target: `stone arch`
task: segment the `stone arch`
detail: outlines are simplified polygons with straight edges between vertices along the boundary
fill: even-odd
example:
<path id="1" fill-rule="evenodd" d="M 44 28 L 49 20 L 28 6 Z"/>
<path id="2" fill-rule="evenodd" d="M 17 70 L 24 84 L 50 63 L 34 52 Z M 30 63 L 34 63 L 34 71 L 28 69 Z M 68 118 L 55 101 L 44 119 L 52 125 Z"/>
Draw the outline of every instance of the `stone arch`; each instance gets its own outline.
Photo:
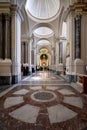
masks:
<path id="1" fill-rule="evenodd" d="M 51 24 L 44 23 L 41 23 L 34 25 L 31 32 L 31 37 L 35 29 L 39 28 L 40 27 L 47 27 L 51 29 L 51 31 L 52 29 L 55 35 L 55 32 L 56 28 L 53 28 L 55 27 Z"/>

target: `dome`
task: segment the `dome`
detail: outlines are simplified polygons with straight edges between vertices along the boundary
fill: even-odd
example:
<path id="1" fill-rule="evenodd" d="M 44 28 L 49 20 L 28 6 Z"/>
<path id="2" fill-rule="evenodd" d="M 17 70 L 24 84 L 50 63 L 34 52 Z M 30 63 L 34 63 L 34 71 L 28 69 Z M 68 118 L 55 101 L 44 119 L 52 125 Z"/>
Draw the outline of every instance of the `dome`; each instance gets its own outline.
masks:
<path id="1" fill-rule="evenodd" d="M 39 19 L 44 20 L 49 19 L 53 17 L 58 13 L 60 5 L 60 0 L 27 0 L 26 5 L 25 7 L 28 13 L 32 16 Z"/>
<path id="2" fill-rule="evenodd" d="M 35 28 L 34 35 L 36 36 L 40 36 L 44 37 L 45 36 L 49 36 L 55 34 L 52 32 L 54 31 L 47 27 L 40 27 L 36 29 Z"/>

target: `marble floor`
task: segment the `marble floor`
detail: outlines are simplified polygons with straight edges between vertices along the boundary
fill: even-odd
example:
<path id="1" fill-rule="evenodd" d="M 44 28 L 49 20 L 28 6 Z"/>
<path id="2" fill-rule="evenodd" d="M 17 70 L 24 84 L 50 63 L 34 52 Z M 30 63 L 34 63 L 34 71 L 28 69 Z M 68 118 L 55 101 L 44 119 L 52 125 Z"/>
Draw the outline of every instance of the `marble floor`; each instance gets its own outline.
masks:
<path id="1" fill-rule="evenodd" d="M 75 90 L 75 85 L 67 83 L 63 78 L 50 72 L 37 72 L 31 76 L 27 77 L 20 82 L 20 83 L 10 87 L 0 93 L 0 130 L 87 130 L 87 97 L 86 95 L 82 93 L 82 88 L 76 87 L 76 89 Z"/>

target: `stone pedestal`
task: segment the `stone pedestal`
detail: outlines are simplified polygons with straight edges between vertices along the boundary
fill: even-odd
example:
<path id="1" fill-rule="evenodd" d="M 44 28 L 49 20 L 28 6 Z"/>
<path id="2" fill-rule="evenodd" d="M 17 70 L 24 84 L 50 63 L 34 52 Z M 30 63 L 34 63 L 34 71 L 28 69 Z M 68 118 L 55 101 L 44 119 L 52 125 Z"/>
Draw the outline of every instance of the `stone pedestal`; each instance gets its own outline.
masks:
<path id="1" fill-rule="evenodd" d="M 70 68 L 71 66 L 70 65 L 71 61 L 69 56 L 66 60 L 66 74 L 70 73 Z"/>
<path id="2" fill-rule="evenodd" d="M 78 58 L 78 60 L 77 58 L 74 62 L 74 69 L 75 73 L 85 74 L 84 73 L 84 69 L 85 71 L 84 67 L 84 63 L 83 60 L 82 60 Z"/>
<path id="3" fill-rule="evenodd" d="M 71 74 L 66 74 L 66 81 L 70 83 L 73 82 L 77 82 L 77 76 L 73 73 Z"/>
<path id="4" fill-rule="evenodd" d="M 12 80 L 11 75 L 11 64 L 12 66 L 11 60 L 7 59 L 3 60 L 0 60 L 0 85 L 5 85 L 9 84 L 7 85 L 11 84 Z"/>
<path id="5" fill-rule="evenodd" d="M 24 63 L 23 66 L 23 76 L 28 76 L 30 74 L 29 69 L 29 65 L 26 63 Z"/>
<path id="6" fill-rule="evenodd" d="M 58 70 L 62 72 L 63 72 L 64 68 L 63 70 L 63 64 L 61 63 L 59 63 L 58 67 L 59 69 Z"/>
<path id="7" fill-rule="evenodd" d="M 63 65 L 62 63 L 59 63 L 58 68 L 59 73 L 62 74 L 63 74 L 64 70 Z"/>

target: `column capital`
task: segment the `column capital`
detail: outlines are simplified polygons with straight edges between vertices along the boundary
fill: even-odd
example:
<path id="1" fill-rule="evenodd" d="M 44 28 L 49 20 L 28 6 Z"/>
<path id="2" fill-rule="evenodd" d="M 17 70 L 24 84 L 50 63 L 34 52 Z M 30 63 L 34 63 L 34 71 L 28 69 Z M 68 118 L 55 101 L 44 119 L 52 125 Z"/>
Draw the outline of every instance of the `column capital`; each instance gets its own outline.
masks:
<path id="1" fill-rule="evenodd" d="M 82 14 L 83 12 L 87 12 L 87 8 L 86 10 L 87 6 L 87 4 L 81 1 L 76 2 L 78 3 L 74 3 L 73 7 L 74 11 L 78 14 Z"/>
<path id="2" fill-rule="evenodd" d="M 11 8 L 11 15 L 15 15 L 17 11 L 17 5 L 12 5 Z"/>
<path id="3" fill-rule="evenodd" d="M 83 14 L 77 13 L 75 16 L 75 20 L 80 20 L 82 15 Z"/>
<path id="4" fill-rule="evenodd" d="M 12 5 L 11 8 L 11 15 L 14 16 L 18 14 L 19 14 L 19 15 L 22 21 L 23 19 L 23 18 L 20 8 L 16 5 Z"/>
<path id="5" fill-rule="evenodd" d="M 6 13 L 4 14 L 5 16 L 6 21 L 9 21 L 10 19 L 10 14 Z"/>

